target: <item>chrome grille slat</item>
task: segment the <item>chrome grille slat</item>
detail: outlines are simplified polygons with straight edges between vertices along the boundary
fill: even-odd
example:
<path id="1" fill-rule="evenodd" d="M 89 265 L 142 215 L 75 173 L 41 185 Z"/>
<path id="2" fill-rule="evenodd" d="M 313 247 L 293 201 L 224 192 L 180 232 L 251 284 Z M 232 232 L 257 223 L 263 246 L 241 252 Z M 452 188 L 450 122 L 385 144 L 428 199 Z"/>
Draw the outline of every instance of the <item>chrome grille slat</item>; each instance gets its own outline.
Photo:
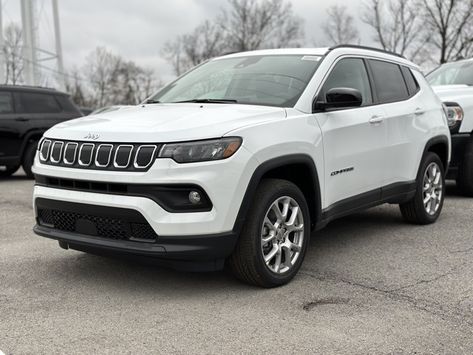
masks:
<path id="1" fill-rule="evenodd" d="M 39 149 L 39 157 L 42 164 L 60 166 L 71 168 L 122 171 L 146 171 L 150 168 L 157 156 L 162 144 L 117 143 L 72 141 L 67 141 L 52 139 L 44 139 Z"/>

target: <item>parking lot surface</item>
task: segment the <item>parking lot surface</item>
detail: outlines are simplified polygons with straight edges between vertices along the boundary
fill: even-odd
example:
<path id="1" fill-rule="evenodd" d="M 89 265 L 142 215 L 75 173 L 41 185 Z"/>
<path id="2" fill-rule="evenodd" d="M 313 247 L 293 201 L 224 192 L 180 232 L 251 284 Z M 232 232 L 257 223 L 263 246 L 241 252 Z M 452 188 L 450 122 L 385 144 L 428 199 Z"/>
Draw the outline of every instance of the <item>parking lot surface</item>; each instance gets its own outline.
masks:
<path id="1" fill-rule="evenodd" d="M 361 353 L 440 353 L 471 354 L 473 350 L 473 200 L 459 196 L 452 185 L 438 224 L 420 227 L 404 224 L 397 206 L 386 205 L 333 222 L 324 230 L 314 234 L 302 269 L 290 285 L 268 290 L 251 287 L 238 282 L 225 272 L 201 274 L 183 273 L 129 261 L 101 257 L 60 249 L 56 242 L 36 236 L 32 231 L 34 221 L 31 199 L 33 183 L 19 174 L 9 179 L 0 180 L 0 350 L 6 354 L 43 353 L 213 353 Z"/>

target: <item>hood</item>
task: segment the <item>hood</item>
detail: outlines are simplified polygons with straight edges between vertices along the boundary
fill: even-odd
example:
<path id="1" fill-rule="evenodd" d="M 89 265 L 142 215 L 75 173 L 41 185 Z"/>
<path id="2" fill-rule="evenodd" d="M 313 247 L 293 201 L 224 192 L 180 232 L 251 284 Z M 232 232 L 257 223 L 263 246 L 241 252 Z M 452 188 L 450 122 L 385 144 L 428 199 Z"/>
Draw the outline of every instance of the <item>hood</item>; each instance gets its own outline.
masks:
<path id="1" fill-rule="evenodd" d="M 241 127 L 276 119 L 282 119 L 286 117 L 286 109 L 274 107 L 232 104 L 205 104 L 184 103 L 180 104 L 153 104 L 128 107 L 112 112 L 88 116 L 58 124 L 45 133 L 47 138 L 70 140 L 83 140 L 92 139 L 102 142 L 167 142 L 214 138 L 220 137 L 231 131 Z"/>
<path id="2" fill-rule="evenodd" d="M 470 102 L 473 95 L 473 86 L 463 85 L 443 85 L 441 86 L 432 86 L 432 89 L 443 102 L 449 102 L 447 101 L 456 102 L 460 104 L 465 100 L 463 99 L 468 98 Z"/>

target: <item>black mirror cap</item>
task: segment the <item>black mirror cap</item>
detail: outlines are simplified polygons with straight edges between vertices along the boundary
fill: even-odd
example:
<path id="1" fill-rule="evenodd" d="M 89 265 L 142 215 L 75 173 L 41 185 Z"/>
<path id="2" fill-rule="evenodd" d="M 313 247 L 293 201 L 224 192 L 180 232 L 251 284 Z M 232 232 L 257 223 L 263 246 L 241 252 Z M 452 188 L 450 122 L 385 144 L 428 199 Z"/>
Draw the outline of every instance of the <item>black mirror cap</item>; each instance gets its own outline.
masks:
<path id="1" fill-rule="evenodd" d="M 347 108 L 354 107 L 360 107 L 363 101 L 361 92 L 357 89 L 340 87 L 341 88 L 333 88 L 329 90 L 326 94 L 325 101 L 319 101 L 317 98 L 314 103 L 314 112 L 325 111 L 329 109 Z"/>

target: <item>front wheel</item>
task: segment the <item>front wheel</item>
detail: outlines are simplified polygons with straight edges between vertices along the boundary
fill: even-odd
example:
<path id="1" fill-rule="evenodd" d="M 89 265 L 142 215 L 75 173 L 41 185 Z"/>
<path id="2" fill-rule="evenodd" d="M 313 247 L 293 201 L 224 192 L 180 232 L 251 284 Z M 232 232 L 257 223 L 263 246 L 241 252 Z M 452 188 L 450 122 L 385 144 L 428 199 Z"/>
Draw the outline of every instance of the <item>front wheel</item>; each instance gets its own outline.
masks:
<path id="1" fill-rule="evenodd" d="M 33 163 L 34 165 L 34 160 L 38 144 L 38 142 L 34 141 L 27 146 L 24 153 L 22 165 L 24 171 L 25 171 L 26 175 L 29 179 L 33 179 L 34 175 L 32 171 Z"/>
<path id="2" fill-rule="evenodd" d="M 422 161 L 421 166 L 416 183 L 416 195 L 409 201 L 400 205 L 401 212 L 405 220 L 411 223 L 424 225 L 434 223 L 438 218 L 441 212 L 443 206 L 445 194 L 445 177 L 443 164 L 439 157 L 435 153 L 429 152 Z"/>
<path id="3" fill-rule="evenodd" d="M 275 287 L 288 283 L 297 273 L 302 263 L 309 243 L 310 233 L 310 219 L 308 207 L 304 196 L 298 187 L 289 181 L 276 179 L 264 179 L 258 188 L 243 229 L 234 252 L 228 260 L 229 265 L 234 275 L 239 279 L 247 283 L 263 287 Z"/>

